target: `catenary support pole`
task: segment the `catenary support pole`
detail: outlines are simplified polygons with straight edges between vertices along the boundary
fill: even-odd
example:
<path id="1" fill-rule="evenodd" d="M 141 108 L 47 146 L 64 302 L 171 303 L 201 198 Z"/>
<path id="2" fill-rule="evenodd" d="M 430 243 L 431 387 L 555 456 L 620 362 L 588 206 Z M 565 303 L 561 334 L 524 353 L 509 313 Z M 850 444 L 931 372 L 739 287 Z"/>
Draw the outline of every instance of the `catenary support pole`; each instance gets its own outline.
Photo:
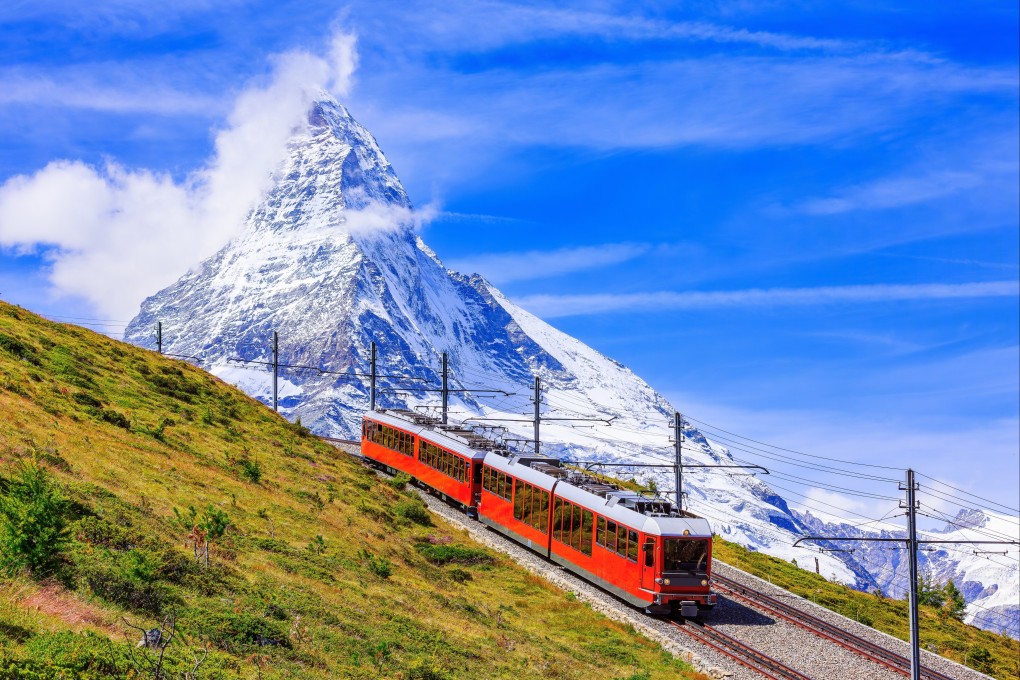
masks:
<path id="1" fill-rule="evenodd" d="M 918 615 L 918 545 L 916 521 L 916 511 L 917 507 L 915 495 L 916 487 L 913 469 L 908 469 L 906 475 L 906 499 L 908 523 L 908 553 L 910 590 L 909 594 L 911 662 L 911 680 L 920 680 L 919 620 Z"/>
<path id="2" fill-rule="evenodd" d="M 273 336 L 273 405 L 274 411 L 278 411 L 278 383 L 279 361 L 278 332 L 274 331 Z"/>
<path id="3" fill-rule="evenodd" d="M 448 419 L 449 392 L 448 381 L 448 353 L 443 351 L 442 356 L 442 424 L 448 424 Z"/>
<path id="4" fill-rule="evenodd" d="M 374 411 L 376 408 L 376 390 L 377 368 L 377 347 L 375 341 L 372 341 L 370 351 L 370 410 Z"/>
<path id="5" fill-rule="evenodd" d="M 534 383 L 534 441 L 535 455 L 540 455 L 540 424 L 541 418 L 540 414 L 541 396 L 541 382 L 539 376 L 535 376 Z"/>
<path id="6" fill-rule="evenodd" d="M 157 338 L 157 345 L 158 351 L 161 355 L 163 352 L 162 329 L 162 322 L 157 322 L 156 334 Z"/>
<path id="7" fill-rule="evenodd" d="M 681 413 L 675 412 L 674 429 L 675 459 L 674 475 L 675 477 L 674 483 L 677 507 L 681 514 L 684 512 L 683 499 L 682 474 L 682 454 L 683 432 L 683 419 Z"/>

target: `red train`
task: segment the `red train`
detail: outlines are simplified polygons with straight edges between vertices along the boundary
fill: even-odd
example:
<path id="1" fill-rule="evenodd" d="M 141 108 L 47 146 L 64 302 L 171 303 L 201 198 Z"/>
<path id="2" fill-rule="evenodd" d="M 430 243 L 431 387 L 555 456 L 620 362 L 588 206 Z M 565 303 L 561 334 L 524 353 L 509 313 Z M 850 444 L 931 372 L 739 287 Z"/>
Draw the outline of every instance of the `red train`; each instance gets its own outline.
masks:
<path id="1" fill-rule="evenodd" d="M 496 530 L 650 614 L 694 617 L 707 614 L 715 604 L 715 595 L 710 592 L 712 527 L 705 519 L 679 514 L 671 502 L 653 499 L 602 482 L 592 476 L 563 467 L 558 459 L 514 454 L 497 446 L 496 442 L 460 427 L 439 425 L 437 420 L 410 411 L 371 411 L 363 418 L 362 455 L 391 472 L 404 471 L 425 486 Z"/>

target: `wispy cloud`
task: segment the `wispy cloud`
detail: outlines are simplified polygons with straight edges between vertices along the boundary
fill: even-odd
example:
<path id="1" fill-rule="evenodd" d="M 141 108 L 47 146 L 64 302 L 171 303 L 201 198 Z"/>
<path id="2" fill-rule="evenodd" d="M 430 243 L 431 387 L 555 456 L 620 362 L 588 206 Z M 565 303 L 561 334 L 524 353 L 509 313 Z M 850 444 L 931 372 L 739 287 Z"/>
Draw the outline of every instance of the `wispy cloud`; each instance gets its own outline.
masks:
<path id="1" fill-rule="evenodd" d="M 491 49 L 567 36 L 614 40 L 677 40 L 731 44 L 743 44 L 785 51 L 796 50 L 843 51 L 862 47 L 867 43 L 778 32 L 753 30 L 705 21 L 671 21 L 645 17 L 636 12 L 626 13 L 612 13 L 565 7 L 556 8 L 495 2 L 468 2 L 455 5 L 425 2 L 416 4 L 424 20 L 419 23 L 419 40 L 423 37 L 444 45 L 448 51 Z"/>
<path id="2" fill-rule="evenodd" d="M 160 84 L 144 86 L 140 80 L 135 84 L 139 87 L 126 87 L 123 81 L 114 84 L 110 83 L 89 82 L 89 76 L 82 77 L 74 74 L 67 74 L 61 79 L 48 75 L 0 72 L 0 105 L 38 105 L 46 107 L 77 108 L 112 113 L 151 113 L 167 115 L 193 115 L 208 116 L 212 113 L 222 112 L 224 108 L 222 97 L 206 95 L 193 91 L 184 91 Z"/>
<path id="3" fill-rule="evenodd" d="M 794 211 L 810 215 L 829 215 L 859 210 L 875 210 L 901 207 L 916 204 L 951 195 L 960 191 L 976 187 L 982 183 L 982 176 L 972 173 L 947 171 L 928 174 L 924 176 L 907 176 L 886 178 L 873 182 L 852 187 L 837 195 L 805 201 L 794 207 Z"/>
<path id="4" fill-rule="evenodd" d="M 548 278 L 579 271 L 604 267 L 632 260 L 650 251 L 653 246 L 637 243 L 619 243 L 571 248 L 566 248 L 549 251 L 534 251 L 482 254 L 448 261 L 447 265 L 452 269 L 467 273 L 480 273 L 493 283 L 502 284 L 514 281 Z"/>
<path id="5" fill-rule="evenodd" d="M 672 309 L 698 309 L 732 307 L 750 307 L 833 304 L 842 303 L 877 303 L 901 301 L 1002 297 L 1015 297 L 1020 295 L 1020 281 L 994 281 L 952 284 L 919 284 L 903 285 L 887 284 L 829 287 L 755 289 L 703 292 L 656 292 L 612 294 L 554 295 L 539 294 L 515 298 L 515 303 L 541 317 L 550 318 L 634 311 L 639 312 Z"/>

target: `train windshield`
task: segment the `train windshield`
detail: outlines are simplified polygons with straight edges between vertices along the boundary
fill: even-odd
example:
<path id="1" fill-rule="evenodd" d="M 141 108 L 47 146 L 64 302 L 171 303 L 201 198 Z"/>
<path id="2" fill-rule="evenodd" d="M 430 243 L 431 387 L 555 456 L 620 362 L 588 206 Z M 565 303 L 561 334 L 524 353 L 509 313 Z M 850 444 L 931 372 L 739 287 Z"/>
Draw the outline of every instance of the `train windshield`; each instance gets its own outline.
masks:
<path id="1" fill-rule="evenodd" d="M 708 549 L 708 541 L 704 539 L 691 539 L 665 538 L 664 543 L 664 572 L 703 572 L 707 569 Z"/>

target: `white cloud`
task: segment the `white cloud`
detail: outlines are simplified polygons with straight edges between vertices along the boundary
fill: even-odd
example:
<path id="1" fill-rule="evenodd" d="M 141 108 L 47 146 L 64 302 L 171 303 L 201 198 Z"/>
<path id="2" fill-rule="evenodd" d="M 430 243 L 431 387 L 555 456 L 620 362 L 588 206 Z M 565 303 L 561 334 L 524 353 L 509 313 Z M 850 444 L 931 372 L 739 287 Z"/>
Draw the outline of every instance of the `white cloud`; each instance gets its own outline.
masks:
<path id="1" fill-rule="evenodd" d="M 128 169 L 109 161 L 105 167 L 92 167 L 77 161 L 55 161 L 31 176 L 15 176 L 0 186 L 0 246 L 20 252 L 44 251 L 52 265 L 50 279 L 56 293 L 86 298 L 98 311 L 119 319 L 133 315 L 141 298 L 172 282 L 186 269 L 224 244 L 241 227 L 244 217 L 270 185 L 273 170 L 281 160 L 286 141 L 302 122 L 312 100 L 324 87 L 341 96 L 347 92 L 357 62 L 354 37 L 340 33 L 333 38 L 328 58 L 301 52 L 290 52 L 274 57 L 272 74 L 266 81 L 249 86 L 236 99 L 226 127 L 216 135 L 214 155 L 199 169 L 180 182 L 165 174 Z"/>
<path id="2" fill-rule="evenodd" d="M 434 219 L 439 212 L 436 206 L 428 204 L 418 209 L 413 209 L 397 205 L 373 202 L 361 209 L 345 211 L 345 230 L 352 233 L 360 234 L 389 231 L 411 224 L 416 229 L 420 230 L 423 226 Z"/>
<path id="3" fill-rule="evenodd" d="M 549 318 L 629 311 L 660 311 L 668 309 L 695 309 L 747 306 L 810 305 L 840 303 L 867 303 L 914 300 L 955 299 L 990 297 L 1014 297 L 1020 294 L 1020 284 L 1016 280 L 953 284 L 920 284 L 898 285 L 885 284 L 829 287 L 755 289 L 703 292 L 674 292 L 668 291 L 643 293 L 558 295 L 538 294 L 515 298 L 515 303 L 542 318 Z"/>
<path id="4" fill-rule="evenodd" d="M 568 273 L 607 266 L 632 260 L 648 252 L 651 248 L 649 244 L 631 243 L 619 243 L 571 248 L 566 248 L 550 251 L 530 251 L 514 253 L 501 253 L 481 254 L 447 262 L 449 268 L 466 273 L 479 273 L 495 284 L 502 284 L 513 281 L 546 278 Z"/>
<path id="5" fill-rule="evenodd" d="M 979 186 L 982 182 L 982 176 L 972 173 L 947 171 L 920 176 L 891 177 L 852 187 L 837 195 L 805 201 L 793 209 L 809 215 L 829 215 L 859 210 L 876 210 L 900 207 L 925 202 Z"/>

